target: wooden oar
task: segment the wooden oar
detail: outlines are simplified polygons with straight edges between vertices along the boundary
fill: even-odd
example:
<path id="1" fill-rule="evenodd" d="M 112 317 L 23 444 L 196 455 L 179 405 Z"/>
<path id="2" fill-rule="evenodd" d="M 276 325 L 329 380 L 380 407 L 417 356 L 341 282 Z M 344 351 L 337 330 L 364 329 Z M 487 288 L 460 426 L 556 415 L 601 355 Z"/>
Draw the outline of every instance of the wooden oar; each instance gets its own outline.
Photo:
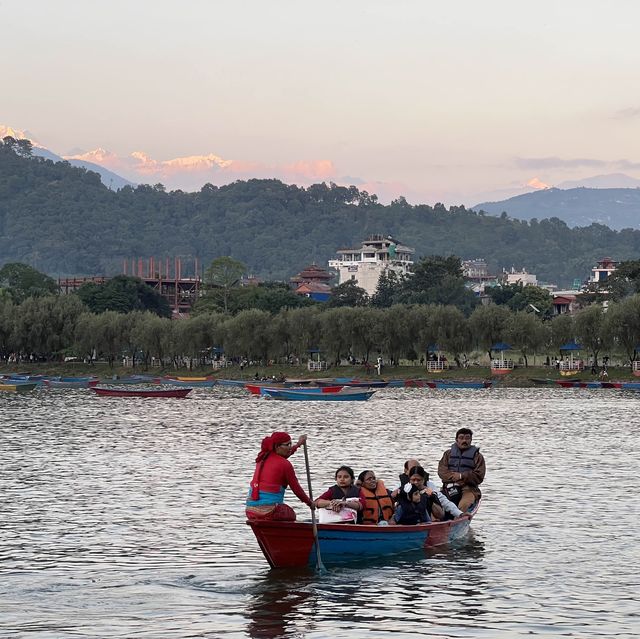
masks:
<path id="1" fill-rule="evenodd" d="M 315 510 L 315 504 L 311 510 L 312 522 L 312 527 L 316 550 L 316 557 L 317 561 L 316 568 L 319 573 L 327 573 L 326 569 L 322 562 L 319 541 Z M 303 444 L 304 454 L 308 486 L 309 498 L 313 504 L 312 486 L 311 482 L 309 461 L 306 440 Z"/>

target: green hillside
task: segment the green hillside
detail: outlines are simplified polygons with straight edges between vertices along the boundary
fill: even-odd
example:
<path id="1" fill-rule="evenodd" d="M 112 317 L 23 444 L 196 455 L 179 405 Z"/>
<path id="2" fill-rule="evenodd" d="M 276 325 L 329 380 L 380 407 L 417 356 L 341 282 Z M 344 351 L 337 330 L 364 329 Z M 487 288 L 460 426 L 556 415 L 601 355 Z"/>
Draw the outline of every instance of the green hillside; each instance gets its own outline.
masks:
<path id="1" fill-rule="evenodd" d="M 369 234 L 379 233 L 393 236 L 416 249 L 416 258 L 428 255 L 456 255 L 464 259 L 485 257 L 493 272 L 513 266 L 535 272 L 540 279 L 568 285 L 574 278 L 586 278 L 596 260 L 606 255 L 621 260 L 640 256 L 640 231 L 613 231 L 601 225 L 572 229 L 556 218 L 527 222 L 483 215 L 458 207 L 408 205 L 402 198 L 388 206 L 378 204 L 376 198 L 356 189 L 322 184 L 303 189 L 273 180 L 239 181 L 220 188 L 206 184 L 198 193 L 166 192 L 162 185 L 126 187 L 116 193 L 103 186 L 98 175 L 69 165 L 32 157 L 7 141 L 0 145 L 0 262 L 24 262 L 52 275 L 112 275 L 121 272 L 123 259 L 138 257 L 198 257 L 205 266 L 214 258 L 226 254 L 246 263 L 253 274 L 268 279 L 287 279 L 312 261 L 324 266 L 339 247 L 356 245 Z"/>

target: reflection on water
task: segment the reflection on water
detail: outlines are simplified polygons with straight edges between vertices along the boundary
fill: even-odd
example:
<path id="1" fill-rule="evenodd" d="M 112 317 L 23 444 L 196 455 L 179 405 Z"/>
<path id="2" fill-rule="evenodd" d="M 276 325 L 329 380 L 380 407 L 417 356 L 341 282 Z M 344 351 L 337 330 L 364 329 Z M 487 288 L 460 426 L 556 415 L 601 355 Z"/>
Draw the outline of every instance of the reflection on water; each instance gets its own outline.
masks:
<path id="1" fill-rule="evenodd" d="M 637 436 L 636 413 L 639 397 L 632 393 L 542 388 L 481 391 L 404 389 L 381 390 L 369 403 L 345 404 L 272 402 L 248 397 L 239 389 L 197 389 L 188 400 L 101 399 L 84 390 L 41 391 L 0 400 L 0 637 L 331 637 L 336 636 L 517 637 L 521 636 L 636 637 L 639 633 L 635 534 L 640 513 L 635 481 L 639 468 L 633 445 Z M 331 568 L 328 573 L 270 570 L 244 518 L 243 499 L 261 438 L 273 429 L 308 434 L 314 492 L 332 485 L 335 468 L 346 462 L 358 471 L 370 467 L 392 488 L 407 456 L 419 458 L 434 476 L 442 451 L 450 445 L 457 427 L 471 426 L 488 465 L 483 504 L 465 543 L 382 561 Z M 301 478 L 305 473 L 300 454 L 291 458 Z M 301 519 L 309 516 L 305 508 L 291 500 Z"/>

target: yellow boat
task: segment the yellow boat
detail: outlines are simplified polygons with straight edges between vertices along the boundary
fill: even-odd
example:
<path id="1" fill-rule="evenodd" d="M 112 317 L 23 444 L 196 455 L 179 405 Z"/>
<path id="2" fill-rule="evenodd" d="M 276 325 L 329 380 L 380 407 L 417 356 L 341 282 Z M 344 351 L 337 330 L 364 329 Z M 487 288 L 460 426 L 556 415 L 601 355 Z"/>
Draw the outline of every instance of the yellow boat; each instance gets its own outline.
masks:
<path id="1" fill-rule="evenodd" d="M 191 377 L 177 376 L 171 379 L 176 379 L 182 381 L 190 382 L 203 381 L 208 381 L 212 378 L 208 377 Z"/>
<path id="2" fill-rule="evenodd" d="M 35 383 L 6 384 L 0 382 L 0 392 L 27 392 L 32 390 L 36 388 L 37 384 Z"/>

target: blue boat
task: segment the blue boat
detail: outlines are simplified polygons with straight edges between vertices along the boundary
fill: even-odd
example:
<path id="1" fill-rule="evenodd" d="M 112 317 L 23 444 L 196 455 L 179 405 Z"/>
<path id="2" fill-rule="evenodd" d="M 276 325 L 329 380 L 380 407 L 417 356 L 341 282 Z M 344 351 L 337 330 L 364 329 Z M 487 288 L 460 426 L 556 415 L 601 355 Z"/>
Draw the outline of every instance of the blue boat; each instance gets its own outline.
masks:
<path id="1" fill-rule="evenodd" d="M 493 384 L 492 380 L 481 381 L 459 380 L 434 380 L 431 382 L 427 382 L 428 386 L 432 388 L 441 389 L 479 389 L 490 388 Z"/>
<path id="2" fill-rule="evenodd" d="M 640 390 L 640 382 L 622 382 L 621 388 L 624 390 L 636 390 L 634 391 Z"/>
<path id="3" fill-rule="evenodd" d="M 328 564 L 339 564 L 347 562 L 378 559 L 447 544 L 465 537 L 468 533 L 471 520 L 477 511 L 477 507 L 473 511 L 453 520 L 414 525 L 381 526 L 350 524 L 317 524 L 317 530 L 322 562 Z M 285 568 L 315 566 L 316 562 L 316 550 L 312 523 L 250 520 L 246 523 L 251 527 L 268 562 L 274 568 Z"/>
<path id="4" fill-rule="evenodd" d="M 158 381 L 159 384 L 164 385 L 179 386 L 192 388 L 197 387 L 203 387 L 210 388 L 217 384 L 217 380 L 206 380 L 188 381 L 172 378 L 164 378 Z"/>
<path id="5" fill-rule="evenodd" d="M 301 390 L 295 390 L 286 388 L 278 389 L 264 388 L 264 396 L 272 399 L 294 401 L 366 401 L 376 392 L 373 390 L 362 391 L 360 390 L 343 390 L 339 392 L 323 393 L 306 392 Z"/>
<path id="6" fill-rule="evenodd" d="M 217 385 L 220 386 L 236 387 L 240 387 L 244 388 L 245 384 L 248 384 L 247 380 L 239 380 L 223 379 L 219 379 L 215 381 L 217 381 Z"/>

